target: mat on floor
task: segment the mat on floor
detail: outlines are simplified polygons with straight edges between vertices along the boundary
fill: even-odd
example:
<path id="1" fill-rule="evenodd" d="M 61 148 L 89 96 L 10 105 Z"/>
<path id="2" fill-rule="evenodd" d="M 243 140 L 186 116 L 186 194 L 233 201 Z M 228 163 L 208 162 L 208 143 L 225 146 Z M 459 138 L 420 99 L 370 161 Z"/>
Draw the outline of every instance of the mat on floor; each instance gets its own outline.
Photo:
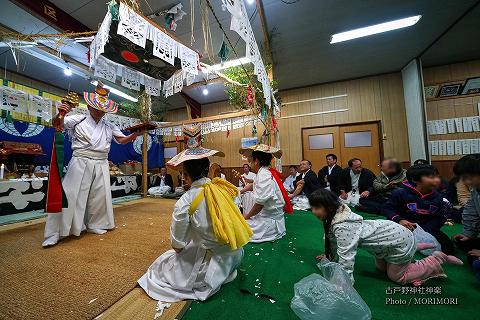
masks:
<path id="1" fill-rule="evenodd" d="M 83 234 L 78 238 L 68 238 L 62 241 L 56 246 L 46 249 L 41 248 L 44 224 L 40 224 L 6 231 L 0 233 L 0 264 L 2 269 L 0 273 L 0 319 L 93 319 L 128 293 L 136 286 L 136 281 L 156 258 L 170 247 L 169 230 L 172 209 L 175 201 L 160 199 L 143 199 L 124 204 L 115 208 L 116 229 L 103 235 Z"/>
<path id="2" fill-rule="evenodd" d="M 303 278 L 313 273 L 319 273 L 314 256 L 323 252 L 323 225 L 310 213 L 297 211 L 292 215 L 286 216 L 287 235 L 276 243 L 250 244 L 245 247 L 245 256 L 240 267 L 237 279 L 226 285 L 207 302 L 192 302 L 183 319 L 189 320 L 206 319 L 243 319 L 247 320 L 266 319 L 298 319 L 290 308 L 290 302 L 293 296 L 293 285 Z M 472 319 L 478 317 L 478 305 L 480 294 L 480 286 L 468 266 L 454 266 L 448 265 L 444 267 L 449 278 L 431 280 L 424 285 L 423 293 L 408 294 L 404 295 L 400 293 L 389 294 L 392 287 L 401 287 L 390 281 L 384 274 L 376 272 L 373 256 L 360 248 L 356 258 L 355 271 L 355 288 L 372 310 L 373 319 L 394 319 L 398 320 L 425 319 Z M 457 298 L 450 301 L 459 305 L 394 305 L 386 303 L 386 299 L 391 298 L 395 300 L 403 299 L 408 301 L 417 297 L 417 302 L 428 303 L 428 300 L 421 298 L 438 298 Z M 461 232 L 461 226 L 445 226 L 443 230 L 450 235 Z M 465 261 L 465 255 L 458 251 L 458 256 Z M 379 216 L 365 215 L 370 219 Z"/>

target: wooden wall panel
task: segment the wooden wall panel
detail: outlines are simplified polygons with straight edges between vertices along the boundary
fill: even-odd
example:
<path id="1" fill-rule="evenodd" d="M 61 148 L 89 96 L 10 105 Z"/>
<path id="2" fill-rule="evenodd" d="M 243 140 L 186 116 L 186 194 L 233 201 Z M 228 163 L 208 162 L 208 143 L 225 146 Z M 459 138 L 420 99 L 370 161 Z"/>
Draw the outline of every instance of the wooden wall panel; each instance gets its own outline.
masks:
<path id="1" fill-rule="evenodd" d="M 349 110 L 345 112 L 285 119 L 278 119 L 282 148 L 284 152 L 282 159 L 282 165 L 298 164 L 302 158 L 301 129 L 304 128 L 380 120 L 383 133 L 387 138 L 383 141 L 384 151 L 384 156 L 395 156 L 401 161 L 409 161 L 408 142 L 405 111 L 404 105 L 402 79 L 400 73 L 384 75 L 284 91 L 280 92 L 281 100 L 285 103 L 336 95 L 347 94 L 347 96 L 333 99 L 311 101 L 300 103 L 289 104 L 281 108 L 281 116 L 289 116 L 308 113 L 348 108 Z M 226 153 L 227 157 L 218 161 L 223 167 L 240 167 L 242 163 L 241 158 L 238 153 L 241 138 L 251 136 L 251 127 L 237 130 L 233 130 L 227 139 L 225 131 L 206 135 L 205 147 L 218 148 Z M 202 106 L 202 116 L 210 116 L 235 110 L 226 101 Z M 257 126 L 259 137 L 263 130 L 263 126 Z"/>
<path id="2" fill-rule="evenodd" d="M 426 110 L 427 120 L 433 120 L 446 119 L 478 115 L 477 106 L 480 101 L 480 94 L 464 96 L 457 96 L 449 98 L 439 98 L 426 100 Z M 423 69 L 424 82 L 425 86 L 448 83 L 464 82 L 467 78 L 480 76 L 480 60 L 475 60 L 467 62 L 441 66 L 428 68 Z M 473 139 L 479 136 L 479 132 L 471 132 L 469 133 L 461 133 L 438 135 L 429 135 L 429 141 L 440 140 Z M 462 157 L 458 155 L 452 156 L 445 155 L 443 156 L 431 156 L 432 160 L 436 163 L 440 161 L 446 161 L 446 165 L 442 165 L 442 170 L 446 171 L 449 163 L 451 172 L 452 160 L 456 160 Z"/>

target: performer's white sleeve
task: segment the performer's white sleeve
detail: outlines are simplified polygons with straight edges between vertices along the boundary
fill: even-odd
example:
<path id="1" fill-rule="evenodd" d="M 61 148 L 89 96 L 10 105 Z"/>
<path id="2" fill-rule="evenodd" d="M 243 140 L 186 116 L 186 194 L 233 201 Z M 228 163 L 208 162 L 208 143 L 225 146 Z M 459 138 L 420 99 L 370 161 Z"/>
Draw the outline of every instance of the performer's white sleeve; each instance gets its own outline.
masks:
<path id="1" fill-rule="evenodd" d="M 76 115 L 69 115 L 64 118 L 64 128 L 67 129 L 71 129 L 84 118 L 87 116 L 79 114 L 78 114 Z"/>
<path id="2" fill-rule="evenodd" d="M 262 205 L 265 205 L 266 202 L 274 196 L 275 191 L 272 184 L 272 177 L 270 172 L 266 170 L 264 172 L 262 169 L 262 172 L 258 172 L 253 188 L 255 199 L 255 203 Z"/>
<path id="3" fill-rule="evenodd" d="M 187 192 L 179 199 L 175 205 L 174 210 L 172 216 L 172 222 L 170 228 L 170 232 L 172 247 L 177 248 L 184 248 L 188 244 L 189 240 L 189 227 L 190 217 L 188 212 L 191 205 L 190 196 Z"/>

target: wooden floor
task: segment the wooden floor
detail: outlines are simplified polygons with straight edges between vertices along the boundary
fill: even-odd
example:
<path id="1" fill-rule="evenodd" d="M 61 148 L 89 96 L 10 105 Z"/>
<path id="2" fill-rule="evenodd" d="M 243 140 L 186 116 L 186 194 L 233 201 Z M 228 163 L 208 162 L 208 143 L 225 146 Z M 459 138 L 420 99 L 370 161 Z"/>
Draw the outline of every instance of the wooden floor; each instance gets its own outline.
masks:
<path id="1" fill-rule="evenodd" d="M 135 288 L 126 295 L 102 314 L 94 319 L 111 320 L 129 320 L 133 319 L 144 320 L 153 320 L 156 312 L 155 310 L 157 302 L 146 295 L 142 288 Z M 181 317 L 188 307 L 190 303 L 189 301 L 181 301 L 183 302 L 172 303 L 170 307 L 164 310 L 163 315 L 156 320 L 163 320 L 180 319 Z"/>

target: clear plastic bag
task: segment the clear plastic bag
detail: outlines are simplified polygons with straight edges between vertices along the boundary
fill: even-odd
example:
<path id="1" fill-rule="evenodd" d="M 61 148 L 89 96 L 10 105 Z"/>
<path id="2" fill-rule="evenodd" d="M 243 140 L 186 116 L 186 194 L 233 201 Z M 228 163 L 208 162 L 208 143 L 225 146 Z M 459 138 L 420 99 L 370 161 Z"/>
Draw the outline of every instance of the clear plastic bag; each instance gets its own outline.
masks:
<path id="1" fill-rule="evenodd" d="M 319 319 L 332 320 L 367 320 L 371 319 L 371 312 L 368 306 L 363 300 L 353 287 L 349 276 L 339 264 L 323 258 L 317 265 L 324 275 L 312 274 L 304 278 L 294 285 L 294 289 L 295 295 L 291 302 L 291 308 L 298 317 L 303 320 L 315 320 Z"/>
<path id="2" fill-rule="evenodd" d="M 417 225 L 413 232 L 414 237 L 417 244 L 420 243 L 430 243 L 434 245 L 435 247 L 431 249 L 428 249 L 420 250 L 420 253 L 426 256 L 428 256 L 432 255 L 434 251 L 441 251 L 441 246 L 434 236 L 429 233 L 425 231 L 417 224 Z"/>

